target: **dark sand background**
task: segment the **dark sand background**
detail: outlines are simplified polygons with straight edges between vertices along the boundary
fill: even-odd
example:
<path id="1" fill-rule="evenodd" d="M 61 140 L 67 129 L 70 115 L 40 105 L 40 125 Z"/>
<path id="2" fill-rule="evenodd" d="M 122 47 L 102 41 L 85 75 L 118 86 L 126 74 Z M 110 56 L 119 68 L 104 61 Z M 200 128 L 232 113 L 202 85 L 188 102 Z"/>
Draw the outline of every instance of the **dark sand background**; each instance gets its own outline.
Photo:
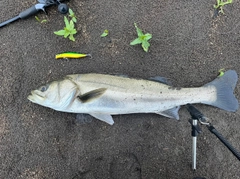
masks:
<path id="1" fill-rule="evenodd" d="M 101 179 L 116 178 L 123 179 L 127 178 L 134 179 L 190 179 L 199 175 L 208 179 L 240 179 L 240 163 L 220 141 L 208 131 L 206 127 L 202 126 L 203 133 L 198 137 L 197 160 L 197 169 L 194 173 L 191 168 L 191 149 L 192 145 L 191 128 L 187 120 L 191 117 L 184 106 L 180 110 L 180 120 L 178 121 L 154 114 L 138 114 L 114 116 L 115 125 L 111 126 L 93 118 L 91 123 L 82 124 L 76 121 L 75 115 L 59 112 L 34 104 L 27 100 L 30 91 L 47 82 L 61 78 L 68 74 L 79 73 L 90 73 L 123 74 L 134 77 L 147 79 L 152 76 L 162 76 L 170 78 L 174 86 L 189 87 L 200 86 L 214 79 L 218 74 L 218 70 L 222 68 L 235 70 L 240 74 L 240 65 L 239 61 L 240 51 L 240 17 L 239 0 L 234 0 L 233 4 L 225 6 L 225 14 L 213 19 L 213 8 L 214 0 L 209 1 L 205 0 L 200 1 L 186 0 L 179 1 L 171 0 L 166 1 L 160 0 L 147 1 L 143 0 L 72 0 L 67 3 L 76 14 L 78 20 L 77 25 L 76 43 L 55 35 L 53 31 L 59 30 L 64 26 L 63 15 L 57 12 L 57 7 L 49 7 L 47 16 L 43 13 L 39 13 L 38 18 L 48 20 L 46 24 L 39 24 L 34 17 L 19 21 L 0 29 L 0 154 L 0 178 L 29 179 L 57 178 L 70 179 Z M 210 106 L 197 104 L 196 107 L 209 118 L 214 125 L 231 144 L 240 150 L 240 116 L 239 110 L 235 113 L 227 112 Z M 35 1 L 0 0 L 0 22 L 13 17 L 34 4 Z M 152 33 L 153 37 L 150 41 L 151 46 L 147 54 L 138 46 L 130 46 L 129 43 L 136 38 L 136 31 L 133 24 L 135 21 L 144 32 Z M 92 54 L 92 59 L 88 58 L 72 60 L 54 60 L 55 54 L 65 51 L 75 51 Z M 104 38 L 99 38 L 105 28 L 109 30 L 109 35 Z M 235 92 L 238 100 L 240 88 L 238 83 Z"/>

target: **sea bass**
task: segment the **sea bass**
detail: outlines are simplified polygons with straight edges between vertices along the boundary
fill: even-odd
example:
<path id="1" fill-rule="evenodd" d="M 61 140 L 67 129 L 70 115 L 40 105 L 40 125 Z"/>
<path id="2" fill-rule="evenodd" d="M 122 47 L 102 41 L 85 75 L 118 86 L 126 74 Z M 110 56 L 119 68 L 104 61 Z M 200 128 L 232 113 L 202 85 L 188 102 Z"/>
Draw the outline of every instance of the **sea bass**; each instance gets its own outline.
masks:
<path id="1" fill-rule="evenodd" d="M 114 123 L 111 115 L 138 113 L 156 113 L 171 118 L 179 119 L 178 111 L 181 105 L 196 103 L 201 103 L 217 107 L 232 112 L 238 110 L 238 102 L 233 93 L 238 79 L 237 73 L 233 70 L 229 70 L 222 76 L 217 78 L 211 82 L 204 85 L 205 86 L 190 88 L 181 88 L 175 87 L 159 82 L 158 77 L 153 80 L 133 79 L 128 77 L 100 74 L 75 74 L 66 76 L 64 79 L 58 81 L 54 81 L 36 90 L 31 91 L 31 95 L 27 96 L 29 100 L 40 105 L 51 108 L 58 111 L 73 113 L 87 113 L 94 117 L 111 125 Z"/>

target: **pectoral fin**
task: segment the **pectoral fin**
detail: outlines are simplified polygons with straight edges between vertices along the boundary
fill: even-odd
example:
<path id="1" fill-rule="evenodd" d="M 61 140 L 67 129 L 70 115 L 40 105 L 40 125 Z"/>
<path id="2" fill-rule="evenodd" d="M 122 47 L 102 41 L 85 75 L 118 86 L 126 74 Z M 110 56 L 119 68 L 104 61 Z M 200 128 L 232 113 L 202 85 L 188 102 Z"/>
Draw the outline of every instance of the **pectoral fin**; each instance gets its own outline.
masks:
<path id="1" fill-rule="evenodd" d="M 172 118 L 179 120 L 179 116 L 178 112 L 180 108 L 180 106 L 176 106 L 176 107 L 169 109 L 165 111 L 158 112 L 157 114 L 162 115 L 167 117 Z"/>
<path id="2" fill-rule="evenodd" d="M 91 100 L 99 98 L 107 89 L 105 88 L 98 88 L 100 89 L 93 90 L 84 94 L 83 94 L 77 97 L 83 102 L 83 103 L 91 101 Z"/>
<path id="3" fill-rule="evenodd" d="M 111 125 L 115 124 L 114 123 L 114 122 L 111 115 L 109 114 L 94 113 L 91 113 L 90 115 L 98 119 Z"/>

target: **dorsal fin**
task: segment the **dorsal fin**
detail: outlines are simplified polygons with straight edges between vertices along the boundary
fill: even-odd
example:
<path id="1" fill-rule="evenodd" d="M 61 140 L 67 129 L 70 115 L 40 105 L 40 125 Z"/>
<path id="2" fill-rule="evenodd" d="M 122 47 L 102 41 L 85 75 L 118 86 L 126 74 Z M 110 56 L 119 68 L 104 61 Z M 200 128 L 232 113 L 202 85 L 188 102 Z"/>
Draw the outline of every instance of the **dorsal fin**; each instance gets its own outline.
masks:
<path id="1" fill-rule="evenodd" d="M 129 76 L 127 75 L 115 73 L 112 74 L 109 75 L 120 77 L 127 78 L 129 78 Z"/>
<path id="2" fill-rule="evenodd" d="M 167 85 L 172 86 L 172 82 L 167 78 L 159 76 L 154 76 L 156 77 L 150 77 L 149 80 L 162 83 Z"/>

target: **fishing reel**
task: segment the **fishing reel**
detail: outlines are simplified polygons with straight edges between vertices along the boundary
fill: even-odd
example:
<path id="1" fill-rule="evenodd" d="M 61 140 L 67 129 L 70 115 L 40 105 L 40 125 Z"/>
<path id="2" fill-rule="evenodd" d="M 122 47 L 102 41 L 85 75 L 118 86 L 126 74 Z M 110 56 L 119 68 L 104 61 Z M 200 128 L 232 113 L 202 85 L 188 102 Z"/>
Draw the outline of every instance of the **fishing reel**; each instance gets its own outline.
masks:
<path id="1" fill-rule="evenodd" d="M 62 4 L 60 0 L 39 0 L 37 1 L 41 4 L 44 4 L 45 6 L 56 5 L 58 6 L 58 10 L 61 14 L 65 14 L 68 13 L 69 7 L 68 8 L 67 4 L 63 3 Z"/>
<path id="2" fill-rule="evenodd" d="M 52 5 L 56 5 L 58 6 L 58 10 L 61 14 L 65 14 L 68 13 L 69 9 L 67 5 L 63 3 L 62 4 L 60 0 L 38 0 L 38 4 L 36 4 L 29 8 L 23 11 L 17 16 L 1 23 L 0 24 L 0 28 L 8 24 L 18 20 L 21 19 L 26 19 L 36 14 L 41 10 L 45 12 L 46 14 L 45 8 Z"/>

